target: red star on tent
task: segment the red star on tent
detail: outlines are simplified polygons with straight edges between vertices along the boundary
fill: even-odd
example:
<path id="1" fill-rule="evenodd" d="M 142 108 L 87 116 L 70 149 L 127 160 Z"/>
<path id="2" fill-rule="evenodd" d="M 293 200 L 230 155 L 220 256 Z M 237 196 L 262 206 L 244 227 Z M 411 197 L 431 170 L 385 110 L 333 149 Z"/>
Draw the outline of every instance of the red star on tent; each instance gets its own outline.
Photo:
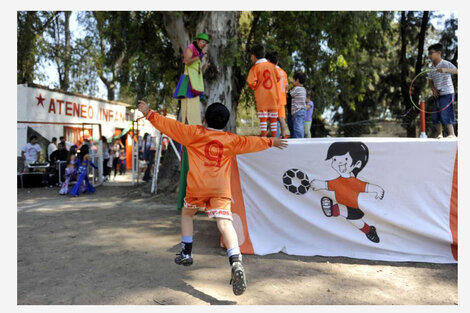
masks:
<path id="1" fill-rule="evenodd" d="M 41 97 L 43 96 L 40 94 L 38 98 L 37 96 L 36 98 L 38 101 L 37 105 L 40 106 L 38 105 L 42 105 L 44 107 L 43 101 L 46 99 Z"/>

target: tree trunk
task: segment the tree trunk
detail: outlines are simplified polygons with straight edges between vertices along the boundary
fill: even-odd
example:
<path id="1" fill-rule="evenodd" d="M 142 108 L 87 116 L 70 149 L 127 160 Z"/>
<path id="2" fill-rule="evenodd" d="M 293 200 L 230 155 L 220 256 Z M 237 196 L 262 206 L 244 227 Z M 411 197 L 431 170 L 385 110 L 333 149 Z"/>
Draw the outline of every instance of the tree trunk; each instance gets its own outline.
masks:
<path id="1" fill-rule="evenodd" d="M 424 11 L 421 22 L 420 31 L 418 38 L 418 52 L 415 67 L 415 75 L 418 75 L 422 70 L 423 58 L 425 38 L 429 20 L 429 11 Z M 419 105 L 419 96 L 426 83 L 427 82 L 423 79 L 416 81 L 413 87 L 412 94 L 413 102 L 417 105 Z M 416 109 L 409 113 L 413 114 L 409 124 L 407 128 L 407 137 L 416 137 L 416 125 L 414 122 L 419 113 Z M 409 97 L 409 95 L 406 96 Z"/>
<path id="2" fill-rule="evenodd" d="M 18 31 L 17 40 L 17 84 L 31 83 L 33 82 L 36 51 L 37 39 L 34 28 L 34 24 L 37 20 L 37 12 L 33 11 L 24 12 L 18 12 L 17 27 Z"/>
<path id="3" fill-rule="evenodd" d="M 68 91 L 70 87 L 70 79 L 71 57 L 71 42 L 70 25 L 70 21 L 71 11 L 64 11 L 65 19 L 64 27 L 65 35 L 64 57 L 63 61 L 64 65 L 64 69 L 63 86 L 61 86 L 62 91 L 63 90 Z"/>
<path id="4" fill-rule="evenodd" d="M 52 22 L 54 40 L 54 44 L 52 48 L 54 51 L 54 58 L 57 68 L 58 77 L 59 81 L 59 89 L 67 91 L 64 89 L 65 81 L 64 63 L 65 57 L 65 50 L 62 44 L 62 33 L 60 16 L 58 14 Z"/>
<path id="5" fill-rule="evenodd" d="M 204 80 L 205 94 L 208 100 L 207 105 L 216 102 L 221 102 L 230 110 L 231 116 L 226 129 L 232 132 L 236 132 L 236 113 L 241 90 L 241 85 L 235 74 L 233 50 L 235 44 L 234 40 L 238 37 L 238 26 L 239 12 L 231 11 L 216 11 L 212 12 L 203 12 L 197 21 L 187 21 L 191 16 L 194 17 L 191 13 L 184 12 L 167 12 L 163 13 L 165 29 L 168 36 L 172 44 L 177 59 L 182 60 L 185 48 L 192 42 L 192 38 L 199 32 L 205 32 L 209 34 L 211 40 L 208 46 L 208 60 L 211 65 L 204 74 Z M 187 24 L 192 22 L 195 24 L 190 27 L 196 31 L 188 30 Z M 206 104 L 202 104 L 202 110 L 204 110 Z"/>
<path id="6" fill-rule="evenodd" d="M 424 46 L 426 34 L 428 26 L 429 18 L 429 11 L 425 11 L 424 10 L 420 28 L 420 32 L 418 36 L 418 52 L 415 67 L 415 75 L 418 75 L 422 70 L 423 60 Z M 419 102 L 420 100 L 419 95 L 421 94 L 421 90 L 425 87 L 426 81 L 424 78 L 415 81 L 412 92 L 412 97 L 415 104 L 419 106 Z M 407 137 L 416 137 L 416 125 L 414 122 L 419 113 L 417 110 L 413 110 L 413 124 L 411 121 L 407 128 Z"/>
<path id="7" fill-rule="evenodd" d="M 407 137 L 416 137 L 416 127 L 414 124 L 417 114 L 417 110 L 413 110 L 411 102 L 409 99 L 408 89 L 409 91 L 408 80 L 409 80 L 408 61 L 406 56 L 407 44 L 407 35 L 408 21 L 406 15 L 406 11 L 401 11 L 400 30 L 401 45 L 400 56 L 401 78 L 401 89 L 402 99 L 405 105 L 406 110 L 406 114 L 404 118 L 404 125 L 406 129 L 407 133 Z"/>
<path id="8" fill-rule="evenodd" d="M 425 40 L 426 32 L 428 27 L 429 17 L 429 11 L 424 11 L 423 14 L 418 41 L 418 52 L 416 64 L 415 69 L 415 73 L 417 74 L 421 72 L 423 61 L 424 44 Z"/>
<path id="9" fill-rule="evenodd" d="M 236 69 L 233 52 L 233 49 L 237 42 L 233 40 L 238 37 L 238 28 L 239 12 L 229 11 L 217 11 L 215 12 L 210 12 L 204 27 L 211 36 L 211 43 L 209 47 L 208 55 L 210 66 L 205 74 L 205 92 L 208 97 L 207 105 L 216 102 L 222 102 L 229 110 L 231 115 L 226 130 L 232 132 L 236 133 L 236 119 L 238 103 L 242 85 L 238 80 L 235 74 Z"/>
<path id="10" fill-rule="evenodd" d="M 415 68 L 415 75 L 418 75 L 422 70 L 423 60 L 424 46 L 426 34 L 428 26 L 429 18 L 429 11 L 424 11 L 421 24 L 420 31 L 418 38 L 418 51 L 416 63 Z M 419 99 L 419 95 L 421 91 L 425 85 L 426 81 L 423 80 L 416 81 L 413 87 L 413 101 L 418 104 Z"/>
<path id="11" fill-rule="evenodd" d="M 237 108 L 241 90 L 241 85 L 236 74 L 240 71 L 235 65 L 234 49 L 236 49 L 236 38 L 238 38 L 238 28 L 239 12 L 231 11 L 219 11 L 211 12 L 206 11 L 202 12 L 163 12 L 163 18 L 166 32 L 172 44 L 176 58 L 182 61 L 184 51 L 198 32 L 207 32 L 210 37 L 210 41 L 207 58 L 210 66 L 203 75 L 204 79 L 204 92 L 207 98 L 207 103 L 202 103 L 201 110 L 205 111 L 205 106 L 214 102 L 221 102 L 228 108 L 231 114 L 226 130 L 236 133 L 236 120 Z M 161 179 L 166 181 L 170 177 L 178 177 L 179 166 L 174 166 L 178 161 L 173 152 L 166 151 L 165 167 L 170 169 L 160 172 Z M 173 192 L 174 183 L 158 187 L 165 192 Z"/>

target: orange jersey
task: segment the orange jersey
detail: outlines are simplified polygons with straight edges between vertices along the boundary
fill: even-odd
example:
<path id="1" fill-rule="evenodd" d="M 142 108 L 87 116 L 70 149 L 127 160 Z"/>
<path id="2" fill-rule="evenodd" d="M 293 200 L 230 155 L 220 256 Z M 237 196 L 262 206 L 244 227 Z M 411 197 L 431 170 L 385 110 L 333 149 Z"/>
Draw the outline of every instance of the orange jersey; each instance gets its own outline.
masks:
<path id="1" fill-rule="evenodd" d="M 360 192 L 365 192 L 367 183 L 360 180 L 354 177 L 348 178 L 339 177 L 327 182 L 328 186 L 328 190 L 335 191 L 336 200 L 341 204 L 353 208 L 359 208 L 358 203 L 358 197 Z"/>
<path id="2" fill-rule="evenodd" d="M 258 111 L 277 111 L 279 106 L 279 98 L 278 83 L 281 78 L 278 72 L 273 64 L 265 59 L 260 59 L 251 67 L 246 81 L 251 89 L 253 89 L 255 93 L 255 97 Z"/>
<path id="3" fill-rule="evenodd" d="M 281 68 L 278 66 L 276 66 L 276 69 L 280 76 L 280 80 L 278 85 L 279 95 L 279 105 L 281 106 L 285 106 L 287 102 L 288 81 L 288 77 L 286 72 Z"/>
<path id="4" fill-rule="evenodd" d="M 266 149 L 272 146 L 272 140 L 255 136 L 241 136 L 228 132 L 209 129 L 199 125 L 187 125 L 175 120 L 167 118 L 151 110 L 150 110 L 146 117 L 152 124 L 156 128 L 176 141 L 186 146 L 189 160 L 189 171 L 187 177 L 187 182 L 186 197 L 222 197 L 231 198 L 230 179 L 231 164 L 233 155 L 261 151 Z"/>

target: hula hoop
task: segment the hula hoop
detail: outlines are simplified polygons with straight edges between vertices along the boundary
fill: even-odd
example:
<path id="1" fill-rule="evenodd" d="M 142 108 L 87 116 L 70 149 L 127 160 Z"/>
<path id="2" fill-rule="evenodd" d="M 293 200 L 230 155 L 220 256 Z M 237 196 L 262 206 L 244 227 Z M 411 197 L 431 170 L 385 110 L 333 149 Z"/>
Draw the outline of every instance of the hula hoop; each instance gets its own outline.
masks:
<path id="1" fill-rule="evenodd" d="M 419 110 L 425 113 L 431 114 L 434 113 L 439 113 L 445 110 L 446 109 L 454 102 L 455 94 L 453 94 L 452 99 L 445 107 L 437 111 L 427 111 L 422 109 L 417 105 L 414 102 L 412 98 L 412 88 L 414 83 L 417 78 L 423 74 L 430 72 L 434 72 L 437 70 L 433 69 L 429 69 L 423 71 L 414 77 L 410 85 L 409 91 L 410 99 L 411 103 Z M 436 100 L 437 99 L 433 100 L 436 101 Z"/>

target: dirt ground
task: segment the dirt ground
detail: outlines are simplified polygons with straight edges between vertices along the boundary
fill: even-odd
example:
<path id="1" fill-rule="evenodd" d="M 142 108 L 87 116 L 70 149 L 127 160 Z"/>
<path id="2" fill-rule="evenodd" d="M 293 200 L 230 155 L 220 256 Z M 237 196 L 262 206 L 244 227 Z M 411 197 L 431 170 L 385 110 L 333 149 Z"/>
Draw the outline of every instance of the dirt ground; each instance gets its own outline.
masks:
<path id="1" fill-rule="evenodd" d="M 116 181 L 98 187 L 95 194 L 84 194 L 77 198 L 58 195 L 58 187 L 17 189 L 17 305 L 217 305 L 224 304 L 235 305 L 352 305 L 361 304 L 454 305 L 458 303 L 457 265 L 403 262 L 383 262 L 337 257 L 309 257 L 291 256 L 281 253 L 264 256 L 244 255 L 244 264 L 247 274 L 248 289 L 241 297 L 233 295 L 230 284 L 230 269 L 225 250 L 219 247 L 219 237 L 215 222 L 200 214 L 196 215 L 193 252 L 195 263 L 190 267 L 177 266 L 173 260 L 180 247 L 179 223 L 180 218 L 175 196 L 151 196 L 149 185 L 131 186 L 129 173 L 125 176 L 118 176 Z"/>

